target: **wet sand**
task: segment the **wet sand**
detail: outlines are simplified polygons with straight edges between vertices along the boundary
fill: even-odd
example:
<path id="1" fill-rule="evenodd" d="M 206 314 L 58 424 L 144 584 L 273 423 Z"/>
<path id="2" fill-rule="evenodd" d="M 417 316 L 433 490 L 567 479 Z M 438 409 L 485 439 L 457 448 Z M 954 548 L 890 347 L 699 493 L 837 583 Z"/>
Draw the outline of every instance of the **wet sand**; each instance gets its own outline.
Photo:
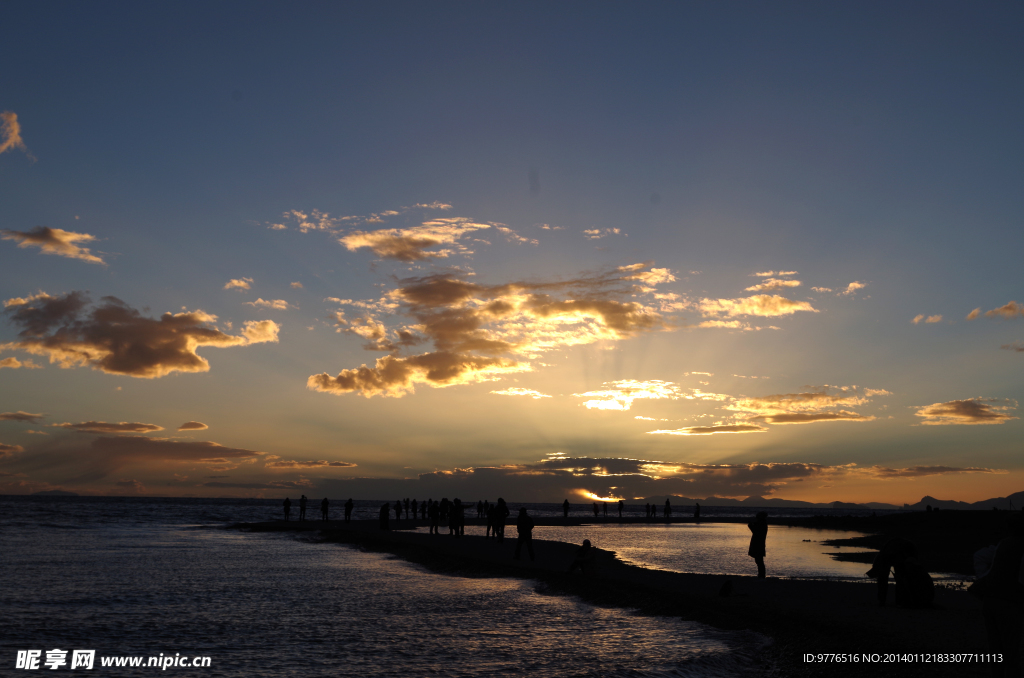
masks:
<path id="1" fill-rule="evenodd" d="M 380 531 L 376 520 L 316 522 L 278 521 L 235 525 L 242 530 L 307 533 L 310 539 L 356 544 L 365 549 L 388 552 L 445 574 L 476 577 L 498 576 L 534 579 L 546 593 L 577 596 L 591 603 L 635 609 L 645 614 L 682 617 L 724 629 L 751 629 L 768 635 L 775 641 L 762 657 L 765 676 L 856 676 L 873 675 L 926 676 L 988 676 L 988 668 L 982 664 L 921 662 L 893 664 L 805 664 L 804 653 L 899 653 L 985 653 L 986 643 L 980 603 L 964 591 L 937 588 L 934 608 L 925 610 L 895 608 L 892 583 L 887 607 L 878 607 L 873 582 L 824 581 L 689 574 L 652 570 L 621 563 L 611 552 L 599 550 L 592 569 L 586 573 L 566 573 L 579 545 L 534 539 L 536 562 L 531 562 L 524 550 L 521 561 L 511 559 L 516 545 L 515 526 L 509 525 L 504 542 L 472 536 L 453 538 L 443 526 L 441 536 L 411 532 L 412 527 L 426 527 L 426 522 L 403 519 L 396 530 Z M 725 598 L 718 594 L 727 579 L 732 582 L 733 594 Z M 562 519 L 536 518 L 537 524 L 567 524 Z M 814 527 L 798 521 L 771 521 Z M 583 519 L 574 524 L 603 523 Z M 828 528 L 845 529 L 831 523 Z"/>

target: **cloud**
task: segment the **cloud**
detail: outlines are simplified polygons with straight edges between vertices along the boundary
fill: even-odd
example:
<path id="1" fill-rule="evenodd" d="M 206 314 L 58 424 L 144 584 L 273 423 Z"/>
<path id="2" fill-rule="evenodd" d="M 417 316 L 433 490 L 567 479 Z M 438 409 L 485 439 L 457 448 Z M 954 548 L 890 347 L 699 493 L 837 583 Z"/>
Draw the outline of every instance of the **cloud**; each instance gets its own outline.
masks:
<path id="1" fill-rule="evenodd" d="M 1020 304 L 1015 301 L 1011 301 L 1001 307 L 985 312 L 985 317 L 1000 317 L 1009 319 L 1019 316 L 1024 316 L 1024 304 Z"/>
<path id="2" fill-rule="evenodd" d="M 658 430 L 646 432 L 649 434 L 656 434 L 679 435 L 689 436 L 696 435 L 708 435 L 722 433 L 748 433 L 765 432 L 769 430 L 762 426 L 754 424 L 718 424 L 710 426 L 696 426 L 688 427 L 672 430 Z"/>
<path id="3" fill-rule="evenodd" d="M 316 460 L 310 461 L 284 460 L 276 460 L 266 463 L 265 468 L 278 469 L 299 469 L 320 468 L 324 469 L 329 468 L 347 468 L 356 467 L 358 464 L 341 461 Z"/>
<path id="4" fill-rule="evenodd" d="M 940 403 L 936 403 L 918 408 L 916 415 L 924 419 L 921 423 L 925 425 L 978 425 L 1001 424 L 1018 418 L 1007 413 L 1017 407 L 1016 401 L 987 398 L 972 398 L 974 399 L 957 400 Z M 995 405 L 990 403 L 1008 403 L 1004 405 Z"/>
<path id="5" fill-rule="evenodd" d="M 284 300 L 265 300 L 259 297 L 256 301 L 244 302 L 245 304 L 259 308 L 265 308 L 279 310 L 287 310 L 290 306 L 288 302 Z"/>
<path id="6" fill-rule="evenodd" d="M 591 240 L 604 238 L 613 235 L 623 235 L 623 234 L 620 228 L 607 228 L 603 229 L 585 229 L 583 232 L 586 238 Z"/>
<path id="7" fill-rule="evenodd" d="M 121 490 L 127 491 L 136 494 L 141 493 L 146 491 L 146 489 L 142 482 L 134 479 L 122 479 L 114 483 L 115 486 Z"/>
<path id="8" fill-rule="evenodd" d="M 210 364 L 195 351 L 204 346 L 227 347 L 277 341 L 278 326 L 270 320 L 247 322 L 241 336 L 227 335 L 211 325 L 217 318 L 200 310 L 175 314 L 166 313 L 158 319 L 147 318 L 115 297 L 103 297 L 99 305 L 91 307 L 89 297 L 83 292 L 71 292 L 62 296 L 37 295 L 30 300 L 8 300 L 5 311 L 15 325 L 20 326 L 19 341 L 0 345 L 0 349 L 20 349 L 35 355 L 47 356 L 51 363 L 66 368 L 85 366 L 108 373 L 143 378 L 158 378 L 174 372 L 207 372 Z"/>
<path id="9" fill-rule="evenodd" d="M 811 290 L 820 293 L 829 293 L 833 292 L 833 288 L 821 287 L 812 287 Z"/>
<path id="10" fill-rule="evenodd" d="M 973 320 L 977 318 L 981 315 L 981 308 L 979 307 L 974 309 L 966 316 L 966 320 Z"/>
<path id="11" fill-rule="evenodd" d="M 303 284 L 300 282 L 292 282 L 291 284 L 290 282 L 290 287 L 294 289 L 303 289 Z"/>
<path id="12" fill-rule="evenodd" d="M 874 396 L 892 395 L 883 389 L 860 389 L 855 386 L 824 386 L 817 390 L 797 393 L 778 394 L 760 397 L 746 397 L 738 398 L 726 405 L 724 409 L 736 412 L 747 421 L 756 421 L 773 424 L 801 424 L 835 421 L 861 422 L 874 420 L 875 416 L 863 415 L 845 408 L 867 405 Z"/>
<path id="13" fill-rule="evenodd" d="M 797 280 L 785 280 L 774 278 L 769 278 L 756 285 L 745 288 L 745 291 L 749 291 L 753 292 L 764 291 L 782 290 L 782 289 L 801 286 L 801 282 Z"/>
<path id="14" fill-rule="evenodd" d="M 865 288 L 868 284 L 855 281 L 848 284 L 847 288 L 838 294 L 845 295 L 853 295 L 859 290 Z"/>
<path id="15" fill-rule="evenodd" d="M 1007 344 L 1000 346 L 1001 349 L 1013 351 L 1018 352 L 1024 352 L 1024 342 L 1017 341 L 1011 344 Z"/>
<path id="16" fill-rule="evenodd" d="M 239 279 L 230 279 L 223 287 L 224 290 L 235 289 L 247 290 L 251 289 L 251 285 L 253 282 L 253 278 L 243 278 Z"/>
<path id="17" fill-rule="evenodd" d="M 338 394 L 357 392 L 365 396 L 383 395 L 397 397 L 413 391 L 416 383 L 439 387 L 493 379 L 504 374 L 533 370 L 533 361 L 546 351 L 570 346 L 621 340 L 647 332 L 669 328 L 660 312 L 638 300 L 621 301 L 620 296 L 642 299 L 657 284 L 670 276 L 665 269 L 651 269 L 646 263 L 556 282 L 516 282 L 498 285 L 485 285 L 467 280 L 466 276 L 444 273 L 401 280 L 381 301 L 357 302 L 348 299 L 335 301 L 362 306 L 368 313 L 351 321 L 336 313 L 335 320 L 343 329 L 367 340 L 366 348 L 391 352 L 371 366 L 343 370 L 335 378 L 326 373 L 310 376 L 307 387 L 319 391 Z M 404 348 L 428 341 L 433 343 L 434 351 L 403 357 Z M 390 318 L 399 315 L 411 320 L 397 323 Z"/>
<path id="18" fill-rule="evenodd" d="M 59 427 L 85 433 L 146 433 L 165 430 L 160 426 L 146 423 L 130 422 L 110 423 L 106 422 L 88 421 L 90 422 L 50 424 L 53 427 Z"/>
<path id="19" fill-rule="evenodd" d="M 42 226 L 38 226 L 28 231 L 24 232 L 9 230 L 0 230 L 0 239 L 18 241 L 18 248 L 39 247 L 44 254 L 51 254 L 98 264 L 106 265 L 102 259 L 92 254 L 89 249 L 80 247 L 76 243 L 96 240 L 95 236 L 89 234 L 72 232 Z"/>
<path id="20" fill-rule="evenodd" d="M 512 387 L 501 390 L 495 390 L 490 392 L 491 394 L 511 396 L 526 396 L 534 399 L 551 398 L 552 396 L 541 393 L 535 390 L 516 387 Z"/>
<path id="21" fill-rule="evenodd" d="M 179 431 L 194 430 L 205 430 L 209 428 L 205 423 L 194 421 L 188 421 L 179 426 L 177 430 Z"/>
<path id="22" fill-rule="evenodd" d="M 5 368 L 18 369 L 22 368 L 31 369 L 42 369 L 42 366 L 35 363 L 32 360 L 28 359 L 23 362 L 18 360 L 16 357 L 7 357 L 9 358 L 0 359 L 0 369 Z"/>
<path id="23" fill-rule="evenodd" d="M 769 271 L 760 272 L 756 272 L 750 275 L 753 277 L 757 277 L 768 278 L 774 276 L 791 276 L 799 274 L 797 271 L 785 271 L 781 270 L 777 272 L 769 270 Z"/>
<path id="24" fill-rule="evenodd" d="M 383 229 L 372 231 L 354 231 L 339 238 L 340 242 L 351 252 L 363 248 L 370 248 L 379 258 L 393 259 L 407 263 L 436 258 L 446 258 L 455 253 L 472 254 L 471 250 L 458 244 L 459 239 L 468 233 L 490 228 L 491 224 L 474 222 L 468 219 L 455 217 L 456 218 L 440 218 L 423 222 L 420 226 L 403 229 Z M 431 251 L 427 250 L 442 245 L 449 245 L 453 247 Z"/>
<path id="25" fill-rule="evenodd" d="M 37 414 L 20 411 L 15 412 L 6 412 L 0 413 L 0 421 L 17 421 L 35 423 L 47 415 L 41 413 Z"/>
<path id="26" fill-rule="evenodd" d="M 218 482 L 211 482 L 203 483 L 203 487 L 234 489 L 265 489 L 274 490 L 285 489 L 306 490 L 314 487 L 314 485 L 310 480 L 303 479 L 296 481 L 277 481 L 262 483 L 240 483 Z"/>
<path id="27" fill-rule="evenodd" d="M 938 323 L 942 321 L 943 317 L 942 315 L 934 315 L 925 317 L 922 313 L 913 318 L 911 322 L 914 324 L 918 324 L 922 322 L 922 321 L 928 324 Z"/>
<path id="28" fill-rule="evenodd" d="M 0 113 L 0 131 L 0 154 L 13 149 L 20 149 L 28 154 L 28 150 L 24 143 L 20 133 L 20 125 L 17 119 L 17 114 L 10 111 L 4 111 Z"/>
<path id="29" fill-rule="evenodd" d="M 707 317 L 720 316 L 733 317 L 743 315 L 751 315 L 769 317 L 788 315 L 801 311 L 818 312 L 809 302 L 792 300 L 776 295 L 755 295 L 750 297 L 733 299 L 701 299 L 700 308 L 703 315 Z"/>
<path id="30" fill-rule="evenodd" d="M 676 400 L 684 396 L 681 389 L 673 383 L 659 380 L 642 381 L 634 380 L 620 380 L 603 384 L 607 388 L 581 393 L 574 393 L 573 397 L 590 398 L 583 405 L 588 409 L 627 411 L 631 408 L 633 401 L 639 399 L 667 399 Z"/>
<path id="31" fill-rule="evenodd" d="M 0 443 L 0 460 L 12 454 L 24 451 L 24 448 L 18 445 L 11 445 Z"/>

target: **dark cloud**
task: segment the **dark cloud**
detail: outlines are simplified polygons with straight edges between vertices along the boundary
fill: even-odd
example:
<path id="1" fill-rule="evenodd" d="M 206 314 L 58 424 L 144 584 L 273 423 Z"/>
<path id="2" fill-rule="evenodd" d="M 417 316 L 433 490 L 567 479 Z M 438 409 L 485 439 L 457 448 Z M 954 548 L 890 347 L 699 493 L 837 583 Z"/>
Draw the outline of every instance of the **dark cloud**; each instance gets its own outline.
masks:
<path id="1" fill-rule="evenodd" d="M 18 248 L 39 247 L 44 254 L 50 254 L 106 265 L 102 259 L 92 254 L 88 248 L 80 247 L 77 243 L 91 242 L 97 238 L 89 234 L 72 232 L 42 226 L 38 226 L 26 232 L 8 230 L 0 230 L 0 239 L 11 240 L 18 242 Z"/>
<path id="2" fill-rule="evenodd" d="M 925 420 L 920 423 L 927 425 L 976 425 L 1001 424 L 1018 418 L 1008 414 L 1018 405 L 1015 401 L 987 398 L 975 398 L 963 400 L 957 400 L 941 403 L 936 403 L 919 408 L 915 415 Z M 997 405 L 992 403 L 1006 403 L 1001 405 Z"/>
<path id="3" fill-rule="evenodd" d="M 161 426 L 150 424 L 134 422 L 127 422 L 113 423 L 93 421 L 88 422 L 51 424 L 51 426 L 63 428 L 85 433 L 145 433 L 165 430 Z"/>
<path id="4" fill-rule="evenodd" d="M 1015 342 L 1015 343 L 1003 345 L 1001 347 L 1002 349 L 1007 350 L 1018 352 L 1024 352 L 1024 342 Z"/>
<path id="5" fill-rule="evenodd" d="M 86 365 L 104 372 L 142 378 L 158 378 L 174 372 L 206 372 L 210 364 L 195 352 L 202 346 L 226 347 L 277 341 L 278 326 L 271 321 L 247 321 L 241 336 L 228 335 L 211 326 L 217 317 L 198 311 L 175 314 L 166 313 L 158 319 L 148 318 L 115 297 L 103 297 L 99 305 L 91 307 L 88 296 L 80 291 L 54 297 L 44 293 L 25 299 L 7 300 L 5 312 L 15 325 L 20 326 L 19 341 L 4 345 L 0 348 L 17 348 L 33 354 L 47 356 L 51 362 L 66 368 Z"/>
<path id="6" fill-rule="evenodd" d="M 42 413 L 36 414 L 20 411 L 16 412 L 8 412 L 0 413 L 0 421 L 18 421 L 36 423 L 46 415 Z"/>
<path id="7" fill-rule="evenodd" d="M 296 481 L 278 481 L 263 483 L 243 483 L 211 482 L 203 483 L 202 487 L 241 489 L 285 489 L 308 490 L 316 486 L 311 481 L 303 479 Z"/>
<path id="8" fill-rule="evenodd" d="M 916 477 L 921 477 L 935 475 L 959 474 L 968 473 L 1002 474 L 1008 472 L 1004 470 L 992 469 L 980 467 L 921 466 L 897 469 L 875 466 L 868 469 L 871 474 L 881 479 Z"/>
<path id="9" fill-rule="evenodd" d="M 265 464 L 265 468 L 278 469 L 301 469 L 318 468 L 322 469 L 333 468 L 347 468 L 356 467 L 358 464 L 341 461 L 314 460 L 308 461 L 286 460 L 275 460 Z"/>
<path id="10" fill-rule="evenodd" d="M 23 452 L 24 448 L 18 445 L 11 445 L 0 443 L 0 459 L 4 458 L 14 453 Z"/>

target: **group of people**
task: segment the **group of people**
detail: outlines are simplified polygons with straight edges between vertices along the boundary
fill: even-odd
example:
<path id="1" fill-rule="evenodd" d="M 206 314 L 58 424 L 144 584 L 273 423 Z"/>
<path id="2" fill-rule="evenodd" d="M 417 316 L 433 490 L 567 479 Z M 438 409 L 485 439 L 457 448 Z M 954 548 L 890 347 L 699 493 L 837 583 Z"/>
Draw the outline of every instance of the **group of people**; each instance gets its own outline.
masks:
<path id="1" fill-rule="evenodd" d="M 305 521 L 308 500 L 306 496 L 302 495 L 299 501 L 299 521 Z M 326 496 L 321 503 L 321 520 L 326 523 L 329 519 L 329 511 L 330 503 Z M 354 504 L 353 500 L 350 498 L 344 505 L 345 522 L 350 522 Z M 290 520 L 290 514 L 292 502 L 286 497 L 283 503 L 284 518 L 286 521 Z"/>

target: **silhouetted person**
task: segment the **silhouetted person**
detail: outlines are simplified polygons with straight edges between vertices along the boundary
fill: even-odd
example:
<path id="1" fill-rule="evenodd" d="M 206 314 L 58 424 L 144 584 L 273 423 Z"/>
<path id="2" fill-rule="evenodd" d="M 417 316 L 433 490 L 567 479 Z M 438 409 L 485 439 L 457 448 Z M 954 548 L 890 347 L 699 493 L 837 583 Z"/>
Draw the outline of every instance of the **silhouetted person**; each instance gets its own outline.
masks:
<path id="1" fill-rule="evenodd" d="M 698 522 L 699 522 L 700 518 L 700 513 L 701 511 L 699 503 L 696 503 L 694 511 L 694 520 Z"/>
<path id="2" fill-rule="evenodd" d="M 930 606 L 934 595 L 934 585 L 930 576 L 917 560 L 917 551 L 913 543 L 901 536 L 888 541 L 876 556 L 871 569 L 867 575 L 876 579 L 877 585 L 877 597 L 880 605 L 885 605 L 888 587 L 888 579 L 891 569 L 896 583 L 896 604 L 902 607 L 920 608 Z"/>
<path id="3" fill-rule="evenodd" d="M 570 504 L 566 498 L 562 505 L 563 511 L 563 515 L 566 520 L 569 514 L 570 508 Z"/>
<path id="4" fill-rule="evenodd" d="M 758 578 L 766 578 L 766 572 L 764 560 L 766 552 L 766 539 L 768 527 L 767 520 L 767 513 L 762 511 L 757 513 L 753 522 L 747 524 L 752 534 L 748 550 L 748 555 L 754 559 L 758 569 Z"/>
<path id="5" fill-rule="evenodd" d="M 464 518 L 464 508 L 459 498 L 455 498 L 450 508 L 449 527 L 449 534 L 456 537 L 462 537 L 462 529 L 461 525 Z"/>
<path id="6" fill-rule="evenodd" d="M 386 503 L 382 505 L 379 514 L 380 530 L 389 530 L 390 505 Z"/>
<path id="7" fill-rule="evenodd" d="M 286 497 L 283 503 L 283 508 L 284 512 L 285 520 L 288 521 L 290 516 L 291 503 L 290 499 Z"/>
<path id="8" fill-rule="evenodd" d="M 354 505 L 353 500 L 350 498 L 344 505 L 345 514 L 344 518 L 345 522 L 350 522 Z"/>
<path id="9" fill-rule="evenodd" d="M 304 521 L 306 516 L 307 500 L 306 495 L 302 494 L 299 503 L 300 508 L 299 519 L 300 521 Z"/>
<path id="10" fill-rule="evenodd" d="M 408 515 L 411 519 L 415 520 L 417 515 L 418 501 L 414 498 L 411 503 L 411 512 L 408 513 Z"/>
<path id="11" fill-rule="evenodd" d="M 520 507 L 516 524 L 518 536 L 517 543 L 513 559 L 520 560 L 521 549 L 524 543 L 526 544 L 529 556 L 531 561 L 535 560 L 532 542 L 532 531 L 535 525 L 534 520 L 529 516 L 525 507 Z"/>
<path id="12" fill-rule="evenodd" d="M 432 502 L 433 501 L 429 499 L 422 503 L 421 504 L 421 515 L 423 520 L 427 520 L 429 508 Z"/>
<path id="13" fill-rule="evenodd" d="M 405 498 L 404 501 L 404 505 L 405 513 L 407 517 L 410 515 L 410 502 L 409 498 Z"/>
<path id="14" fill-rule="evenodd" d="M 497 537 L 497 531 L 494 526 L 497 509 L 496 505 L 492 505 L 486 508 L 486 513 L 485 517 L 486 521 L 485 538 L 489 538 L 492 536 Z"/>
<path id="15" fill-rule="evenodd" d="M 495 509 L 495 514 L 493 526 L 494 533 L 499 543 L 503 542 L 505 530 L 506 520 L 510 513 L 505 501 L 503 498 L 499 497 Z"/>
<path id="16" fill-rule="evenodd" d="M 668 498 L 666 498 L 664 509 L 664 517 L 666 521 L 670 520 L 672 512 L 672 508 L 670 502 Z"/>
<path id="17" fill-rule="evenodd" d="M 602 502 L 603 513 L 604 515 L 604 519 L 607 520 L 608 514 L 608 503 L 606 502 Z"/>
<path id="18" fill-rule="evenodd" d="M 431 501 L 428 510 L 428 514 L 430 523 L 429 532 L 431 534 L 439 534 L 439 529 L 440 509 L 437 501 Z"/>
<path id="19" fill-rule="evenodd" d="M 329 500 L 325 497 L 321 503 L 322 521 L 328 521 L 329 507 Z"/>
<path id="20" fill-rule="evenodd" d="M 584 540 L 582 546 L 578 549 L 574 559 L 567 571 L 571 573 L 578 569 L 585 573 L 588 567 L 592 565 L 596 555 L 595 549 L 594 551 L 589 540 Z"/>
<path id="21" fill-rule="evenodd" d="M 624 506 L 624 502 L 623 500 L 619 500 L 618 505 L 618 514 L 620 521 L 621 519 Z"/>
<path id="22" fill-rule="evenodd" d="M 645 507 L 645 518 L 649 520 L 651 517 L 651 504 L 646 502 Z"/>
<path id="23" fill-rule="evenodd" d="M 1021 639 L 1024 622 L 1024 594 L 1020 579 L 1024 557 L 1024 532 L 1021 521 L 1011 524 L 1011 535 L 1000 541 L 991 555 L 991 566 L 982 575 L 975 586 L 983 586 L 981 593 L 985 624 L 991 652 L 1003 654 L 1003 663 L 990 665 L 991 676 L 1021 676 Z"/>
<path id="24" fill-rule="evenodd" d="M 402 502 L 403 501 L 399 500 L 395 502 L 394 508 L 396 521 L 396 527 L 398 527 L 398 521 L 400 520 L 402 509 Z"/>
<path id="25" fill-rule="evenodd" d="M 600 517 L 599 516 L 599 506 L 597 502 L 593 502 L 593 512 L 594 518 Z"/>

